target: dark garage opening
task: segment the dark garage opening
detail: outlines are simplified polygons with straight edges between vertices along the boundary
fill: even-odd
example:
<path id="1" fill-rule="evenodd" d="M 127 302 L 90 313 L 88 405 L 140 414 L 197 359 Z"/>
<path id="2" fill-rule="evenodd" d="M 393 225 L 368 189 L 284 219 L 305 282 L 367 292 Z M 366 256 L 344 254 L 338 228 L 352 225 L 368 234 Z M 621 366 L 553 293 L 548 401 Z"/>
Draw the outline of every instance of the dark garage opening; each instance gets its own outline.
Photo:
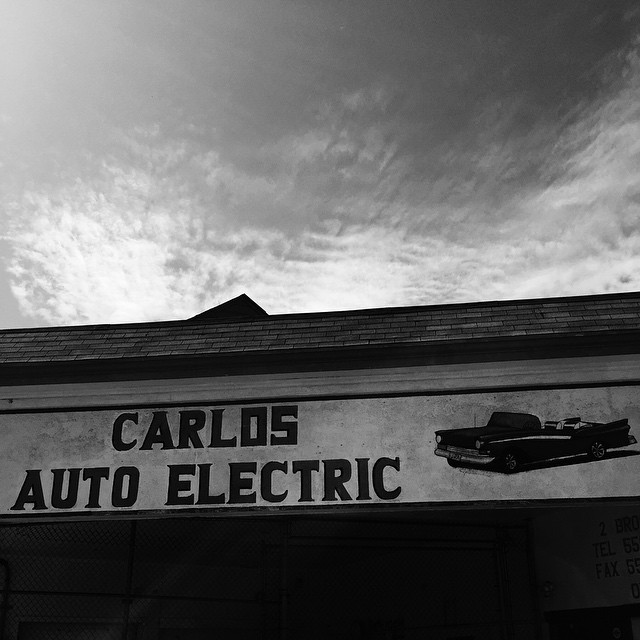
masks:
<path id="1" fill-rule="evenodd" d="M 153 640 L 341 638 L 476 640 L 537 637 L 526 528 L 520 525 L 490 525 L 467 522 L 434 521 L 423 514 L 404 512 L 386 516 L 306 517 L 299 516 L 117 520 L 0 526 L 0 546 L 4 569 L 2 589 L 3 638 L 7 640 Z"/>

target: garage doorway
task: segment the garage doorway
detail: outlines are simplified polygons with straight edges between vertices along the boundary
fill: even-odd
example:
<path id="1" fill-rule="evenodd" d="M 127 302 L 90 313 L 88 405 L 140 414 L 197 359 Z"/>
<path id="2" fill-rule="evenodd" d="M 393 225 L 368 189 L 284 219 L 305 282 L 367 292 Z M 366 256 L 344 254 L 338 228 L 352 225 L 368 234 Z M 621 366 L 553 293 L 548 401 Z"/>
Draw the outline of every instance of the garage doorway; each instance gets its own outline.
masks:
<path id="1" fill-rule="evenodd" d="M 526 531 L 523 527 L 444 522 L 405 512 L 387 516 L 333 517 L 290 517 L 181 518 L 132 521 L 115 520 L 0 526 L 0 555 L 11 573 L 6 590 L 6 612 L 2 640 L 209 640 L 291 640 L 295 638 L 477 640 L 534 639 L 537 629 L 529 569 Z"/>

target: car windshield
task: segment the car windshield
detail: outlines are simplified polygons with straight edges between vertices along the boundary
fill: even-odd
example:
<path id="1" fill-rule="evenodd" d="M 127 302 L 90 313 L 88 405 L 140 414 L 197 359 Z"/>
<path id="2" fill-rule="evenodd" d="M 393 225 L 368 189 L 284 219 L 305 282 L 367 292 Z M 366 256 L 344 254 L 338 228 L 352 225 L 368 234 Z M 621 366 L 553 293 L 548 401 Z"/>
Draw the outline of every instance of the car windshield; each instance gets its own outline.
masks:
<path id="1" fill-rule="evenodd" d="M 581 421 L 580 416 L 575 418 L 571 418 L 565 419 L 559 422 L 559 428 L 562 428 L 564 430 L 576 430 L 584 427 L 587 423 Z"/>
<path id="2" fill-rule="evenodd" d="M 486 426 L 491 427 L 506 427 L 514 429 L 534 429 L 541 428 L 541 424 L 539 418 L 536 416 L 531 414 L 504 412 L 494 412 Z"/>

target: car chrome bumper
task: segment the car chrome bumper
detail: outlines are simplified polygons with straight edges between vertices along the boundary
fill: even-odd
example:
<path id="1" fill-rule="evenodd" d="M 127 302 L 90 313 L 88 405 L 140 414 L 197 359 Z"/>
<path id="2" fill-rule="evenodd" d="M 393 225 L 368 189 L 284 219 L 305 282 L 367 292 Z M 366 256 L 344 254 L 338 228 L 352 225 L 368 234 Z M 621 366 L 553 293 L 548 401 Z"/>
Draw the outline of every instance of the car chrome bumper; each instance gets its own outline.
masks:
<path id="1" fill-rule="evenodd" d="M 476 450 L 446 445 L 441 445 L 436 448 L 434 452 L 437 456 L 448 458 L 453 461 L 483 465 L 489 464 L 495 461 L 496 457 Z"/>

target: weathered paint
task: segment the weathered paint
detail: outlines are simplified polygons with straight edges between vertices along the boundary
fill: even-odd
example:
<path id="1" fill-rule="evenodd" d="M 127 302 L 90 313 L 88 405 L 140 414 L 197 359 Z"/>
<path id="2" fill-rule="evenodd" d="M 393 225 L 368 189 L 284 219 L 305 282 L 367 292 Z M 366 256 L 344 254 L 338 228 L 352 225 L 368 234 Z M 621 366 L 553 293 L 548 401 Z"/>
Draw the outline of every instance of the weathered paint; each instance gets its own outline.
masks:
<path id="1" fill-rule="evenodd" d="M 636 437 L 640 423 L 640 404 L 636 385 L 604 388 L 564 389 L 401 397 L 312 400 L 240 404 L 208 403 L 185 406 L 128 407 L 48 412 L 6 413 L 0 415 L 2 462 L 0 466 L 0 516 L 9 517 L 58 513 L 89 513 L 95 511 L 133 511 L 297 506 L 306 508 L 370 504 L 410 504 L 473 501 L 624 497 L 640 496 L 636 479 L 640 470 L 640 447 L 636 445 L 591 464 L 582 459 L 508 475 L 480 469 L 455 469 L 434 455 L 436 430 L 484 425 L 494 410 L 535 413 L 543 422 L 579 415 L 584 419 L 601 422 L 627 418 Z M 197 447 L 187 438 L 179 448 L 180 411 L 204 411 L 212 421 L 212 410 L 223 410 L 221 437 L 232 446 L 211 445 L 210 425 L 200 432 L 203 447 Z M 254 437 L 241 442 L 242 409 L 248 414 L 264 406 L 268 419 L 265 442 Z M 296 424 L 296 442 L 283 440 L 288 431 L 271 427 L 273 408 L 296 406 L 296 412 L 281 419 Z M 172 444 L 163 443 L 160 431 L 142 447 L 154 414 L 164 416 L 171 430 Z M 114 444 L 114 423 L 124 414 L 137 414 L 136 420 L 123 421 L 121 451 Z M 140 478 L 134 501 L 127 492 L 132 468 Z M 75 501 L 64 500 L 69 482 L 78 482 L 78 495 Z M 56 507 L 51 504 L 54 478 L 62 489 Z M 41 484 L 44 506 L 35 496 Z M 114 479 L 123 485 L 113 490 Z"/>

